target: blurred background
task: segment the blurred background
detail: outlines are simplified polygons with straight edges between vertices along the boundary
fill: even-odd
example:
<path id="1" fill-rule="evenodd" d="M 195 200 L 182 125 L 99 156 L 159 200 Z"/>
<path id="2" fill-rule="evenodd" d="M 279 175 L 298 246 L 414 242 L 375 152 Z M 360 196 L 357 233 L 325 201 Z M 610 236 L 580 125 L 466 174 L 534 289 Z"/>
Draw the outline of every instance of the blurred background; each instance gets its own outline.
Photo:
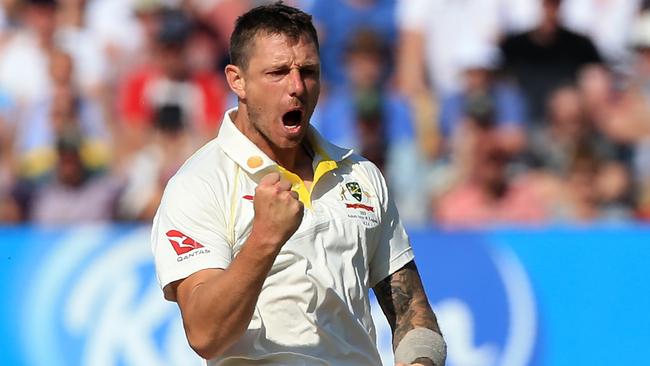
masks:
<path id="1" fill-rule="evenodd" d="M 542 225 L 551 223 L 642 222 L 650 220 L 650 14 L 647 2 L 631 0 L 415 0 L 403 1 L 337 0 L 290 2 L 312 13 L 322 40 L 323 94 L 312 123 L 328 138 L 369 158 L 385 172 L 405 222 L 412 225 L 432 225 L 450 228 L 473 228 L 507 224 Z M 216 136 L 224 111 L 237 103 L 225 82 L 222 69 L 228 62 L 228 40 L 235 17 L 260 1 L 195 0 L 2 0 L 0 15 L 0 223 L 77 224 L 84 222 L 150 222 L 167 180 L 194 150 Z"/>
<path id="2" fill-rule="evenodd" d="M 306 0 L 285 2 L 311 12 L 320 36 L 323 89 L 312 123 L 328 140 L 353 149 L 377 164 L 385 174 L 402 217 L 411 234 L 431 302 L 437 310 L 450 347 L 449 366 L 647 364 L 650 333 L 650 269 L 650 117 L 650 0 Z M 0 0 L 0 269 L 6 301 L 0 305 L 0 365 L 186 365 L 188 353 L 175 306 L 164 302 L 155 282 L 147 233 L 166 182 L 193 151 L 216 136 L 224 111 L 237 104 L 223 77 L 230 32 L 238 15 L 266 0 Z M 389 329 L 378 314 L 379 342 L 386 365 L 390 365 Z"/>

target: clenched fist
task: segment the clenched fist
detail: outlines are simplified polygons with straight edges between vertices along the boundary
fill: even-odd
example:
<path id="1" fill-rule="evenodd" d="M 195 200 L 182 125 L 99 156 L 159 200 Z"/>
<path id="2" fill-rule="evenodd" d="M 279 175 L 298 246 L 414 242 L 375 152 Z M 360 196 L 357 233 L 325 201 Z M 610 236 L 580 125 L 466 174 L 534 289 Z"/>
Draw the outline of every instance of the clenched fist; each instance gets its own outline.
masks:
<path id="1" fill-rule="evenodd" d="M 265 242 L 273 245 L 277 245 L 278 249 L 288 240 L 299 227 L 303 217 L 303 204 L 298 200 L 298 196 L 296 192 L 291 191 L 291 183 L 281 178 L 279 173 L 273 172 L 263 177 L 255 191 L 254 202 L 254 206 L 255 214 L 253 222 L 252 234 L 256 234 L 256 236 L 265 238 Z"/>

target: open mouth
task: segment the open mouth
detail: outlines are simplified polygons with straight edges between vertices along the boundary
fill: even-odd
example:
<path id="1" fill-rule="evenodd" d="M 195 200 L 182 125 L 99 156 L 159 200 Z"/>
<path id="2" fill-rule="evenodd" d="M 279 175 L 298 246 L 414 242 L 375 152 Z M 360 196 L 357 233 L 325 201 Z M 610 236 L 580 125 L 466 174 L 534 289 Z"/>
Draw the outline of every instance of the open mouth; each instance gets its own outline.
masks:
<path id="1" fill-rule="evenodd" d="M 282 120 L 285 127 L 286 128 L 292 130 L 297 129 L 300 127 L 303 115 L 302 111 L 298 109 L 294 110 L 292 110 L 286 113 L 282 116 Z"/>

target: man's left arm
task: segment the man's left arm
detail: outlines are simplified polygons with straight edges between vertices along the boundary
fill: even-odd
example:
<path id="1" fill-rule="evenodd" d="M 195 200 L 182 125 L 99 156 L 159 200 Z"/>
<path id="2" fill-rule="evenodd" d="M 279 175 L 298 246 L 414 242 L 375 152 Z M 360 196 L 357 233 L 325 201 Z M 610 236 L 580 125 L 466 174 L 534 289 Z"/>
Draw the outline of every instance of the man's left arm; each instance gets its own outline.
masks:
<path id="1" fill-rule="evenodd" d="M 443 366 L 446 355 L 446 346 L 443 339 L 435 316 L 428 302 L 415 262 L 411 261 L 394 273 L 378 283 L 373 289 L 380 306 L 385 314 L 393 332 L 393 348 L 395 352 L 395 359 L 397 364 L 432 366 Z"/>

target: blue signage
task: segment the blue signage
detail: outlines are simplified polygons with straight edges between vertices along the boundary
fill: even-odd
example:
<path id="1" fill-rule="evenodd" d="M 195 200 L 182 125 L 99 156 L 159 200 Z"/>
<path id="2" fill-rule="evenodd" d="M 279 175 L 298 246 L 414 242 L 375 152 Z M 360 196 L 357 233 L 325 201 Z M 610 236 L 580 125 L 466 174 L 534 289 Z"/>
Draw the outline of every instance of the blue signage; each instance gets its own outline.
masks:
<path id="1" fill-rule="evenodd" d="M 452 232 L 424 230 L 411 233 L 417 264 L 448 344 L 448 366 L 485 366 L 644 365 L 650 357 L 650 265 L 650 227 L 626 227 L 622 228 L 579 228 L 532 230 L 496 230 L 476 232 Z M 0 271 L 3 300 L 0 304 L 0 365 L 52 366 L 201 365 L 201 361 L 187 345 L 176 304 L 164 301 L 157 285 L 149 243 L 149 227 L 108 225 L 70 228 L 0 228 Z M 377 342 L 385 365 L 393 365 L 390 329 L 373 299 L 373 312 L 378 332 Z"/>

